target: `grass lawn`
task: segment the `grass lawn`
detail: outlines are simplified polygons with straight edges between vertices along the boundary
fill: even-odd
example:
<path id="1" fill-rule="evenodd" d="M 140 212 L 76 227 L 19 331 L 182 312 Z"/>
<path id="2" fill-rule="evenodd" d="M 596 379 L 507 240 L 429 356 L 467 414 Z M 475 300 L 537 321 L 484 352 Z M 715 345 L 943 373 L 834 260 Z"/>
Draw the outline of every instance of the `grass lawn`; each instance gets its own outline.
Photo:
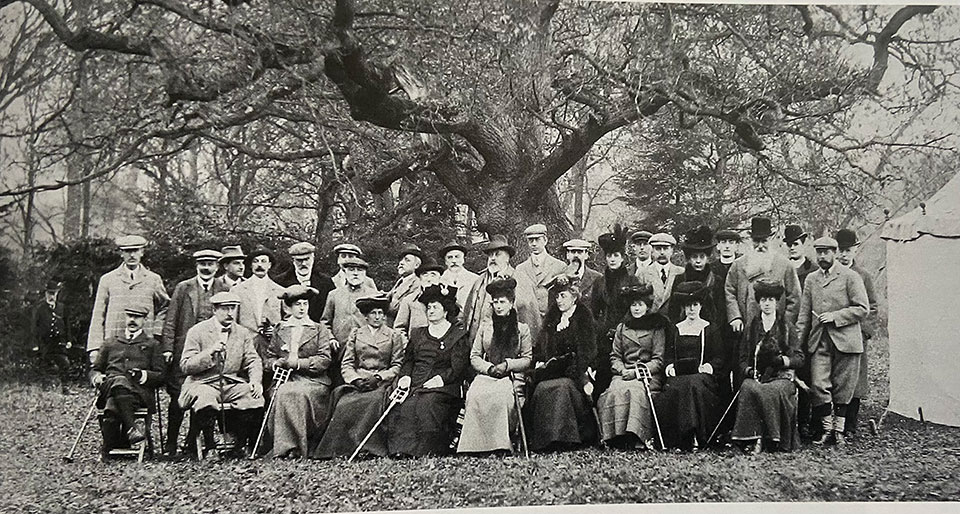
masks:
<path id="1" fill-rule="evenodd" d="M 806 447 L 795 453 L 746 456 L 734 449 L 686 454 L 643 452 L 628 453 L 594 449 L 558 454 L 501 458 L 448 457 L 398 461 L 383 459 L 354 463 L 269 461 L 102 463 L 97 462 L 98 431 L 92 422 L 72 464 L 62 463 L 89 405 L 91 390 L 84 387 L 67 396 L 31 385 L 8 384 L 0 386 L 0 512 L 118 511 L 245 512 L 290 512 L 643 502 L 737 501 L 823 501 L 960 500 L 960 429 L 922 423 L 888 414 L 877 437 L 864 430 L 846 449 Z M 886 400 L 885 344 L 871 348 L 875 395 L 864 404 L 863 420 L 880 417 Z"/>

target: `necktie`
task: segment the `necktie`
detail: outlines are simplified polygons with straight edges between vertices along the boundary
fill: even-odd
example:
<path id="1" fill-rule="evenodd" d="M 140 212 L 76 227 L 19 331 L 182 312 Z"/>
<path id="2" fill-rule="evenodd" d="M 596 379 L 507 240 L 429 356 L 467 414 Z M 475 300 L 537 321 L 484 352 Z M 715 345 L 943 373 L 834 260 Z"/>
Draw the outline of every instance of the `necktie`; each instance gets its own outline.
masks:
<path id="1" fill-rule="evenodd" d="M 667 281 L 667 274 L 665 268 L 661 268 L 661 279 L 664 285 Z"/>
<path id="2" fill-rule="evenodd" d="M 209 292 L 209 284 L 205 283 L 203 285 L 204 292 Z"/>

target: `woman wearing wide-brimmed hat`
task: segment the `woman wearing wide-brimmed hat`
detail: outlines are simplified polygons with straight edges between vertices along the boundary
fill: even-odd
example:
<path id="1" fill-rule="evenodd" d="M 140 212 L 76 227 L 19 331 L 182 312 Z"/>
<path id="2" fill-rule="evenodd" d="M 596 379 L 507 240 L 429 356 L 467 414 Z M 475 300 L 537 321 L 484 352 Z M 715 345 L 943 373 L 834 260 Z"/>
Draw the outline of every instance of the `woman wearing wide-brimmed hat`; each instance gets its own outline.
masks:
<path id="1" fill-rule="evenodd" d="M 623 287 L 619 293 L 623 302 L 629 305 L 628 312 L 615 330 L 609 364 L 613 374 L 610 386 L 600 397 L 597 404 L 601 423 L 601 439 L 611 445 L 624 448 L 651 447 L 655 432 L 646 388 L 639 373 L 643 372 L 642 367 L 651 375 L 649 386 L 654 394 L 660 390 L 663 370 L 663 356 L 669 321 L 661 314 L 650 310 L 653 303 L 653 288 L 647 284 Z"/>
<path id="2" fill-rule="evenodd" d="M 450 453 L 457 415 L 462 405 L 461 389 L 468 370 L 470 345 L 466 331 L 454 322 L 459 312 L 456 300 L 456 289 L 445 285 L 435 285 L 427 288 L 420 294 L 419 301 L 426 305 L 428 325 L 411 329 L 409 341 L 404 354 L 398 386 L 409 390 L 409 396 L 391 412 L 388 422 L 388 454 L 395 456 L 418 456 Z"/>
<path id="3" fill-rule="evenodd" d="M 701 312 L 701 317 L 721 327 L 726 325 L 726 301 L 724 289 L 724 281 L 725 277 L 716 275 L 710 265 L 710 258 L 716 247 L 713 232 L 709 227 L 701 225 L 686 233 L 681 246 L 686 262 L 684 272 L 674 280 L 674 292 L 681 283 L 691 281 L 697 281 L 703 283 L 705 296 Z M 669 302 L 666 312 L 668 317 L 674 323 L 681 321 L 685 316 L 677 302 Z"/>
<path id="4" fill-rule="evenodd" d="M 739 366 L 743 379 L 737 405 L 736 421 L 730 439 L 755 443 L 752 451 L 759 451 L 765 442 L 768 448 L 788 451 L 799 448 L 800 444 L 797 422 L 797 388 L 795 384 L 796 370 L 804 364 L 804 355 L 801 350 L 797 328 L 777 313 L 777 303 L 785 291 L 781 283 L 762 279 L 754 284 L 755 298 L 759 305 L 760 313 L 749 326 L 741 343 L 739 355 Z"/>
<path id="5" fill-rule="evenodd" d="M 334 389 L 332 396 L 333 413 L 323 437 L 318 446 L 310 455 L 315 458 L 330 458 L 350 455 L 373 427 L 383 412 L 401 367 L 406 341 L 402 333 L 386 325 L 386 313 L 389 307 L 389 299 L 385 293 L 379 292 L 356 300 L 357 309 L 365 318 L 367 324 L 354 329 L 346 340 L 341 371 L 344 384 Z M 377 430 L 365 444 L 363 451 L 370 455 L 387 456 L 386 426 Z"/>
<path id="6" fill-rule="evenodd" d="M 568 272 L 556 276 L 549 286 L 551 295 L 555 296 L 557 302 L 548 309 L 541 332 L 534 348 L 535 368 L 532 373 L 532 392 L 524 410 L 530 448 L 535 451 L 576 447 L 593 442 L 596 438 L 596 427 L 590 404 L 593 384 L 586 370 L 596 362 L 596 329 L 592 314 L 579 298 L 579 289 Z"/>
<path id="7" fill-rule="evenodd" d="M 326 326 L 312 321 L 308 316 L 310 301 L 319 294 L 318 289 L 297 284 L 287 287 L 280 296 L 291 315 L 277 326 L 264 353 L 264 368 L 269 370 L 274 367 L 291 369 L 289 380 L 274 391 L 274 405 L 267 424 L 272 435 L 272 455 L 276 457 L 304 458 L 319 439 L 328 416 L 329 396 L 331 381 L 328 372 L 331 362 L 331 351 L 330 342 L 334 337 Z"/>
<path id="8" fill-rule="evenodd" d="M 671 327 L 671 334 L 667 337 L 664 354 L 666 383 L 661 394 L 654 400 L 666 446 L 688 449 L 705 446 L 712 431 L 720 419 L 724 406 L 718 392 L 718 374 L 725 366 L 721 336 L 718 326 L 700 317 L 705 291 L 702 283 L 694 281 L 680 284 L 670 300 L 679 303 L 686 317 Z"/>
<path id="9" fill-rule="evenodd" d="M 516 281 L 511 278 L 491 282 L 486 289 L 492 300 L 493 314 L 492 318 L 482 321 L 473 342 L 470 357 L 471 365 L 477 374 L 471 383 L 466 396 L 464 421 L 457 452 L 480 452 L 509 451 L 511 447 L 511 438 L 518 421 L 514 388 L 522 386 L 524 374 L 532 364 L 533 349 L 529 326 L 519 321 L 514 305 Z"/>

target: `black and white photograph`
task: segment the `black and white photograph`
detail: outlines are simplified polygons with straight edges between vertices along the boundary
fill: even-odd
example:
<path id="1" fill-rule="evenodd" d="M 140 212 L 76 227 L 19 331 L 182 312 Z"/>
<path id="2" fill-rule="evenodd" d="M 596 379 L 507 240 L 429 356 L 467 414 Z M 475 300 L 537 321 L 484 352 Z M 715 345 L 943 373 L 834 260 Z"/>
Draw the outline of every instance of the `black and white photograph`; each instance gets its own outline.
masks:
<path id="1" fill-rule="evenodd" d="M 349 512 L 523 508 L 544 511 L 705 508 L 812 511 L 887 508 L 952 509 L 960 502 L 960 12 L 957 3 L 909 5 L 886 3 L 794 4 L 554 0 L 0 0 L 0 512 Z"/>

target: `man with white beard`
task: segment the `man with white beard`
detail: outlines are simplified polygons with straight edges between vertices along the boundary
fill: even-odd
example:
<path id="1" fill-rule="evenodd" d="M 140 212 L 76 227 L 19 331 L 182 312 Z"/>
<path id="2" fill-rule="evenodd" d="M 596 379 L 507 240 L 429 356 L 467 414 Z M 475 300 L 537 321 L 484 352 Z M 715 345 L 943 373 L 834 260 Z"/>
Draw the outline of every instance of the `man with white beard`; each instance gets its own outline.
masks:
<path id="1" fill-rule="evenodd" d="M 333 251 L 336 256 L 339 270 L 332 278 L 334 284 L 336 288 L 341 288 L 346 287 L 346 273 L 344 269 L 344 262 L 355 257 L 357 258 L 364 259 L 364 254 L 360 247 L 356 245 L 348 243 L 342 243 L 335 246 Z M 377 286 L 371 277 L 365 276 L 364 283 L 365 288 L 372 290 L 377 290 Z"/>
<path id="2" fill-rule="evenodd" d="M 321 272 L 315 265 L 315 255 L 316 247 L 308 242 L 297 242 L 289 247 L 288 252 L 293 262 L 293 266 L 285 273 L 277 276 L 275 280 L 281 286 L 285 288 L 297 284 L 312 287 L 318 290 L 318 294 L 309 299 L 309 307 L 308 314 L 309 318 L 315 321 L 319 321 L 324 308 L 327 296 L 334 288 L 334 284 L 330 277 Z"/>
<path id="3" fill-rule="evenodd" d="M 466 301 L 467 296 L 473 283 L 478 279 L 479 275 L 470 271 L 464 267 L 465 256 L 467 251 L 467 248 L 454 241 L 447 244 L 439 250 L 438 254 L 446 268 L 441 275 L 440 283 L 457 288 L 457 293 L 456 300 L 462 311 Z"/>

